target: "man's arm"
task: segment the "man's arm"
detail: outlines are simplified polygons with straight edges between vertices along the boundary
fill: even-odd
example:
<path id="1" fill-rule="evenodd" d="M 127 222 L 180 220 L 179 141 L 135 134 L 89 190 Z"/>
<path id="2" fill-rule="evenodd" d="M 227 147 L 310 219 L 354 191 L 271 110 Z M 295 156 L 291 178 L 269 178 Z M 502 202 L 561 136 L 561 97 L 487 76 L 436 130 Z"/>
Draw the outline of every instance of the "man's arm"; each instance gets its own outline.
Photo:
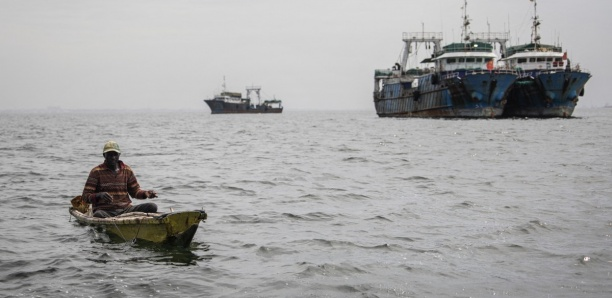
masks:
<path id="1" fill-rule="evenodd" d="M 96 191 L 99 180 L 99 178 L 97 177 L 95 169 L 92 169 L 90 172 L 85 184 L 82 194 L 82 198 L 85 202 L 89 204 L 93 204 L 96 196 Z"/>
<path id="2" fill-rule="evenodd" d="M 88 204 L 92 204 L 96 205 L 104 203 L 112 203 L 112 197 L 109 193 L 105 192 L 96 192 L 98 188 L 99 182 L 99 175 L 97 169 L 92 169 L 86 181 L 82 195 L 82 199 Z"/>
<path id="3" fill-rule="evenodd" d="M 139 184 L 132 170 L 130 168 L 130 175 L 127 180 L 128 192 L 132 198 L 141 199 L 153 198 L 157 197 L 157 193 L 153 190 L 145 190 L 141 189 Z"/>

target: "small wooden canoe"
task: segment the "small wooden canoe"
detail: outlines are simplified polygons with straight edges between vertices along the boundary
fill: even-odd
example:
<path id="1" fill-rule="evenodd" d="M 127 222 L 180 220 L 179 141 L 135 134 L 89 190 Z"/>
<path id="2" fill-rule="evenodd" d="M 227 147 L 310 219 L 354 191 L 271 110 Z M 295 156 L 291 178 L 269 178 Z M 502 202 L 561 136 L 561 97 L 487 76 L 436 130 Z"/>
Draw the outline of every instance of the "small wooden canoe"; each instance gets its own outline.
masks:
<path id="1" fill-rule="evenodd" d="M 153 243 L 166 244 L 176 246 L 180 246 L 185 248 L 189 246 L 198 228 L 200 221 L 206 220 L 207 216 L 205 210 L 188 211 L 165 213 L 149 213 L 135 212 L 123 214 L 115 217 L 105 218 L 98 218 L 82 213 L 73 207 L 69 207 L 69 213 L 81 224 L 101 227 L 109 234 L 116 236 L 123 241 L 144 240 Z"/>

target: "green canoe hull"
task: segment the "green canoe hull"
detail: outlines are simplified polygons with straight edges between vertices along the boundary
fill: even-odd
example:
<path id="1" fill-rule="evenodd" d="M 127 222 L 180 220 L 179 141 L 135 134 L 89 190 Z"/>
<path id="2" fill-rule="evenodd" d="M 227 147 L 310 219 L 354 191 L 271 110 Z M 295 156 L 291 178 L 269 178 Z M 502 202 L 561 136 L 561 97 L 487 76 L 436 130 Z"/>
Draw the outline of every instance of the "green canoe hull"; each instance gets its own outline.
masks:
<path id="1" fill-rule="evenodd" d="M 115 236 L 124 241 L 142 240 L 154 243 L 185 247 L 189 246 L 198 228 L 200 222 L 207 218 L 207 214 L 203 210 L 174 212 L 170 213 L 148 213 L 136 212 L 124 214 L 116 217 L 104 218 L 97 218 L 89 216 L 78 211 L 74 208 L 70 207 L 69 212 L 81 224 L 101 227 L 110 235 Z"/>

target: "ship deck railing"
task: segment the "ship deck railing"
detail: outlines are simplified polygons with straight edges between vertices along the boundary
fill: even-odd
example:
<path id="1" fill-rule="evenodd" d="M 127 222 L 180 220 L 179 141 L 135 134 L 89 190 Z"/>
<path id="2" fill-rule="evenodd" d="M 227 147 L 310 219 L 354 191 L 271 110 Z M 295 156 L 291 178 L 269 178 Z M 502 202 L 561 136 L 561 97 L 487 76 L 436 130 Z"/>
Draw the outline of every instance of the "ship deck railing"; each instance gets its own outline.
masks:
<path id="1" fill-rule="evenodd" d="M 516 71 L 518 75 L 518 78 L 523 78 L 528 77 L 532 75 L 532 73 L 536 72 L 542 74 L 550 74 L 554 73 L 565 72 L 566 70 L 565 68 L 561 68 L 541 69 L 537 69 L 525 70 L 517 67 Z M 569 69 L 573 72 L 578 72 L 590 74 L 591 72 L 587 69 L 581 68 L 580 66 L 576 66 Z"/>
<path id="2" fill-rule="evenodd" d="M 443 79 L 448 79 L 461 76 L 460 73 L 465 72 L 465 75 L 489 74 L 491 73 L 498 74 L 517 74 L 516 70 L 501 68 L 495 68 L 497 69 L 490 70 L 484 69 L 462 70 L 458 70 L 450 71 L 442 76 Z"/>

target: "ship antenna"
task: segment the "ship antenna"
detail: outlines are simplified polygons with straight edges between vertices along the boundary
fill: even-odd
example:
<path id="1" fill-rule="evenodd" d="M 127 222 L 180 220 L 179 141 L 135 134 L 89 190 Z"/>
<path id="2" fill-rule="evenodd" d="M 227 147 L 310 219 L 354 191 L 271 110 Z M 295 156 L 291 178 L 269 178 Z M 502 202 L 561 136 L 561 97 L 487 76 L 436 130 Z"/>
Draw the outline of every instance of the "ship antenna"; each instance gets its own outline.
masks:
<path id="1" fill-rule="evenodd" d="M 226 92 L 226 85 L 225 76 L 223 76 L 223 82 L 222 86 L 223 92 Z"/>
<path id="2" fill-rule="evenodd" d="M 530 0 L 535 3 L 534 4 L 534 13 L 532 29 L 532 41 L 534 44 L 535 49 L 537 50 L 540 41 L 540 37 L 538 33 L 538 28 L 541 23 L 540 24 L 539 18 L 537 14 L 537 1 L 535 0 Z"/>
<path id="3" fill-rule="evenodd" d="M 463 22 L 462 35 L 462 39 L 466 42 L 470 40 L 470 36 L 469 35 L 468 30 L 470 23 L 469 17 L 467 15 L 467 0 L 464 0 L 463 13 Z"/>

